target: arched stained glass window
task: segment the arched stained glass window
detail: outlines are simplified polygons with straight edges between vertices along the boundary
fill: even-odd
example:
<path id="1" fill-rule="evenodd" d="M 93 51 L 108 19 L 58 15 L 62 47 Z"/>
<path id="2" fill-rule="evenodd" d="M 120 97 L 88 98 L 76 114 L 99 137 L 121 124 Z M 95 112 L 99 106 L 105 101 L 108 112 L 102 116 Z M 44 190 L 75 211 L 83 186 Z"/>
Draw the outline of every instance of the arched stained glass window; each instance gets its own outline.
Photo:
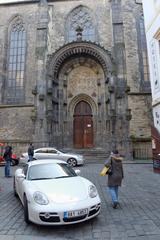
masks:
<path id="1" fill-rule="evenodd" d="M 89 9 L 83 6 L 79 6 L 72 11 L 68 17 L 67 22 L 67 41 L 71 42 L 72 41 L 76 41 L 77 39 L 78 28 L 79 29 L 81 29 L 82 39 L 83 40 L 91 41 L 95 41 L 96 39 L 95 28 L 93 20 L 90 12 Z"/>
<path id="2" fill-rule="evenodd" d="M 26 33 L 22 19 L 20 17 L 16 17 L 11 25 L 9 35 L 9 45 L 8 52 L 7 73 L 7 78 L 5 92 L 5 100 L 6 102 L 11 104 L 16 103 L 20 103 L 24 102 L 24 76 L 25 68 L 26 48 Z"/>

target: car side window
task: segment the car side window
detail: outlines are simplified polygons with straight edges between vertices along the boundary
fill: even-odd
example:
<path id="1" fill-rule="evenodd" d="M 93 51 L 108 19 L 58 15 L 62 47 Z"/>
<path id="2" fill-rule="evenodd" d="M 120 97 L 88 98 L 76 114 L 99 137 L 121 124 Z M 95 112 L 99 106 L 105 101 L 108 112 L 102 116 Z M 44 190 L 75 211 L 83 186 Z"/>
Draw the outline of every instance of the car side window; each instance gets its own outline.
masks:
<path id="1" fill-rule="evenodd" d="M 58 151 L 51 149 L 53 150 L 49 150 L 48 148 L 48 153 L 56 154 L 57 152 Z"/>
<path id="2" fill-rule="evenodd" d="M 47 153 L 47 149 L 45 150 L 39 150 L 35 152 L 37 153 Z"/>

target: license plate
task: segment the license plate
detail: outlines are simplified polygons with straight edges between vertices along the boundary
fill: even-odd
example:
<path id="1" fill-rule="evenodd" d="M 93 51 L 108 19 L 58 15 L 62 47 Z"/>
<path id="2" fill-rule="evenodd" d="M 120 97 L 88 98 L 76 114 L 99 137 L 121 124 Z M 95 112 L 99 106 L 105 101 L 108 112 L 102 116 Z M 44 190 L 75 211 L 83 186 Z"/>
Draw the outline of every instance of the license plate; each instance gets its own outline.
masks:
<path id="1" fill-rule="evenodd" d="M 80 210 L 65 212 L 64 213 L 64 218 L 73 218 L 74 217 L 86 215 L 88 213 L 88 209 L 80 209 Z"/>

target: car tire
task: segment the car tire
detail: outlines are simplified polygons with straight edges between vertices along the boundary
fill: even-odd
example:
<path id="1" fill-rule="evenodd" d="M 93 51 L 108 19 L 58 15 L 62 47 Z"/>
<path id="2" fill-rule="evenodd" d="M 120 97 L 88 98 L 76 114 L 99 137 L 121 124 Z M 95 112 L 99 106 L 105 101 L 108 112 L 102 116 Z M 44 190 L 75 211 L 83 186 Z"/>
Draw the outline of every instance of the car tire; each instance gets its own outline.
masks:
<path id="1" fill-rule="evenodd" d="M 29 218 L 28 208 L 28 204 L 26 196 L 24 194 L 24 201 L 23 199 L 24 205 L 24 219 L 27 224 L 29 224 L 30 223 Z"/>
<path id="2" fill-rule="evenodd" d="M 16 189 L 15 182 L 15 178 L 14 176 L 13 184 L 13 188 L 14 196 L 17 197 L 18 197 L 18 195 Z"/>
<path id="3" fill-rule="evenodd" d="M 75 158 L 71 158 L 67 160 L 67 162 L 70 166 L 75 167 L 77 164 L 77 160 Z"/>

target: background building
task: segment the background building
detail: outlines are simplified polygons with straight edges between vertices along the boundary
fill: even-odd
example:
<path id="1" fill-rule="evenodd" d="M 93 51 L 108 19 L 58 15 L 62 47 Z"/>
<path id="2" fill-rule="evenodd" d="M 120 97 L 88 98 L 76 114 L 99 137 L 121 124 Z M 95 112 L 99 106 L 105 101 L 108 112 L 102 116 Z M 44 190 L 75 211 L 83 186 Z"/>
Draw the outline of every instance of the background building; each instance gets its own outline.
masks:
<path id="1" fill-rule="evenodd" d="M 145 20 L 146 35 L 148 48 L 149 63 L 150 69 L 150 75 L 152 94 L 152 104 L 154 123 L 155 129 L 152 128 L 153 146 L 152 145 L 154 154 L 155 153 L 160 152 L 160 134 L 159 136 L 160 130 L 160 1 L 156 0 L 152 0 L 148 1 L 143 1 L 144 14 Z"/>
<path id="2" fill-rule="evenodd" d="M 133 155 L 139 157 L 151 157 L 150 110 L 150 85 L 148 69 L 147 55 L 142 6 L 141 1 L 129 0 L 77 0 L 73 1 L 63 0 L 32 0 L 6 1 L 0 0 L 0 114 L 1 120 L 0 125 L 0 136 L 1 142 L 13 142 L 22 150 L 31 140 L 37 146 L 53 145 L 62 148 L 75 149 L 101 149 L 107 152 L 116 147 L 130 159 Z"/>

